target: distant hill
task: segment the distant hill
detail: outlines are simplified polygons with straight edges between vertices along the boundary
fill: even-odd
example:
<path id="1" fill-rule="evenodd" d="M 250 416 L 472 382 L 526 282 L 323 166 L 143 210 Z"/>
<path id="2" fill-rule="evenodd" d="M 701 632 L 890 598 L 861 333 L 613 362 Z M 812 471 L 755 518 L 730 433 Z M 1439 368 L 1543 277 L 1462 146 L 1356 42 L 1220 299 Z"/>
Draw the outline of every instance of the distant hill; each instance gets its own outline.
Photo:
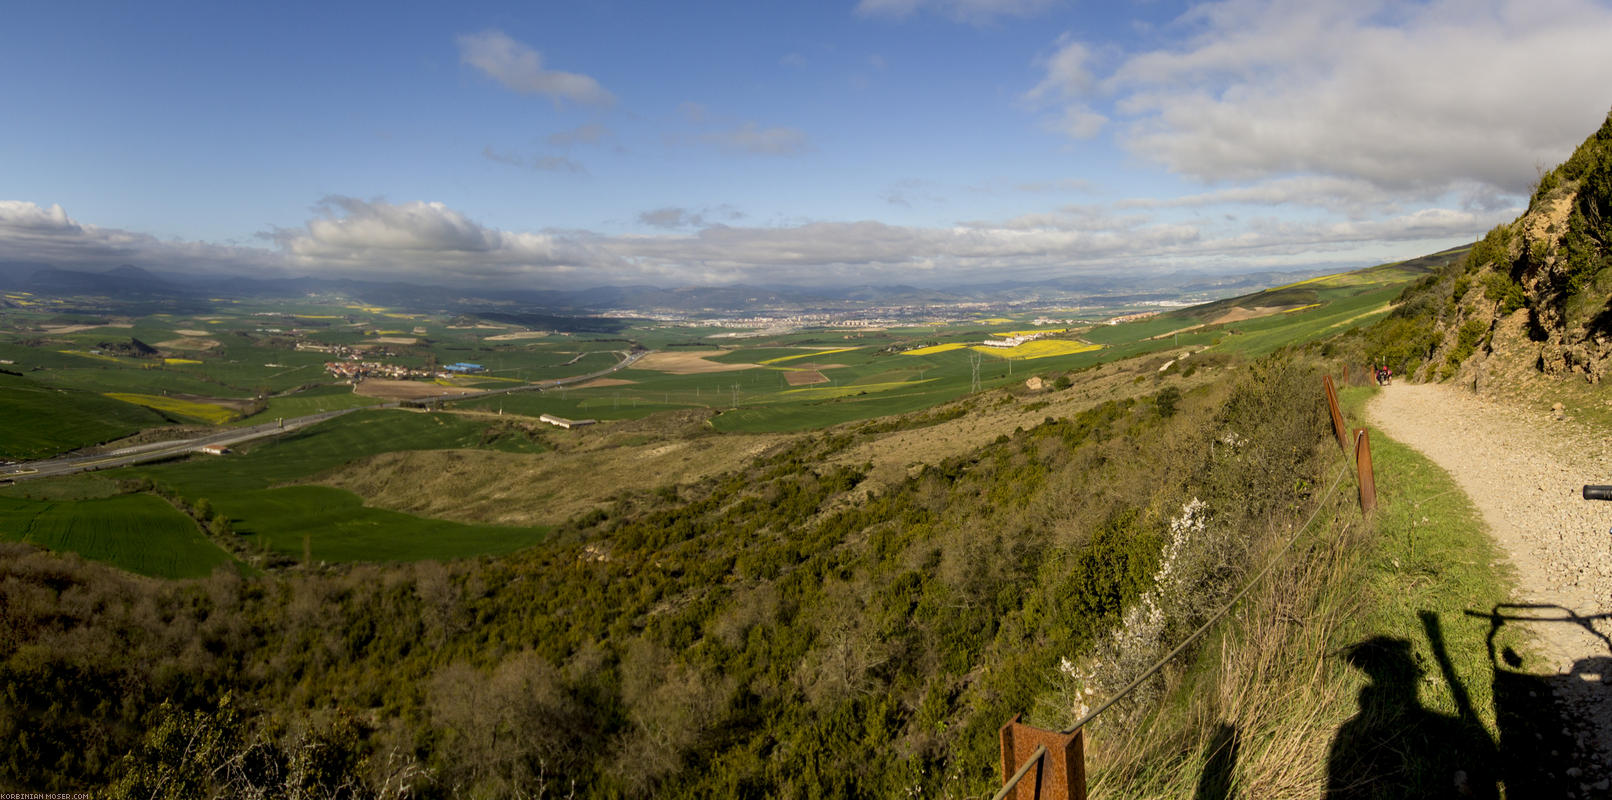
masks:
<path id="1" fill-rule="evenodd" d="M 67 270 L 49 267 L 33 272 L 20 288 L 36 294 L 132 297 L 169 297 L 189 295 L 191 291 L 162 279 L 144 269 L 130 265 L 122 265 L 110 271 L 101 273 Z"/>
<path id="2" fill-rule="evenodd" d="M 211 297 L 252 298 L 301 298 L 313 295 L 335 295 L 369 304 L 441 312 L 542 314 L 575 317 L 630 311 L 725 316 L 751 312 L 800 313 L 967 303 L 1109 305 L 1210 298 L 1310 277 L 1315 271 L 1265 271 L 1241 274 L 1206 274 L 1191 272 L 1066 275 L 1031 281 L 993 281 L 928 288 L 904 284 L 835 286 L 749 285 L 662 287 L 645 284 L 564 289 L 516 289 L 314 277 L 274 278 L 176 273 L 124 265 L 104 273 L 27 263 L 0 263 L 0 288 L 65 297 L 90 297 L 147 301 L 193 301 Z"/>
<path id="3" fill-rule="evenodd" d="M 1433 274 L 1461 260 L 1470 248 L 1469 244 L 1404 261 L 1389 263 L 1341 273 L 1319 276 L 1185 308 L 1165 312 L 1162 316 L 1202 324 L 1238 321 L 1305 309 L 1341 294 L 1355 294 L 1416 280 Z"/>

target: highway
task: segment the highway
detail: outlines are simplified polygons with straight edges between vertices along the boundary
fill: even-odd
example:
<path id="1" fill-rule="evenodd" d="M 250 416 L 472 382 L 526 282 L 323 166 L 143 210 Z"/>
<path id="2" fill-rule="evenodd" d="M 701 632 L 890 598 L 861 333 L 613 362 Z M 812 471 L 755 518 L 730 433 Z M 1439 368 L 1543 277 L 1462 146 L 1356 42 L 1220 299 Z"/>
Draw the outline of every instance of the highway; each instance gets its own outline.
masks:
<path id="1" fill-rule="evenodd" d="M 350 412 L 380 408 L 398 408 L 401 402 L 389 403 L 329 411 L 250 426 L 223 430 L 196 437 L 137 445 L 94 455 L 70 456 L 0 466 L 0 483 L 61 476 L 84 471 L 114 468 L 186 455 L 209 445 L 230 446 L 301 429 Z M 506 388 L 443 396 L 413 402 L 433 404 L 448 401 L 458 401 L 518 392 L 541 391 L 593 380 L 626 368 L 653 351 L 616 351 L 623 359 L 606 369 L 582 375 Z"/>

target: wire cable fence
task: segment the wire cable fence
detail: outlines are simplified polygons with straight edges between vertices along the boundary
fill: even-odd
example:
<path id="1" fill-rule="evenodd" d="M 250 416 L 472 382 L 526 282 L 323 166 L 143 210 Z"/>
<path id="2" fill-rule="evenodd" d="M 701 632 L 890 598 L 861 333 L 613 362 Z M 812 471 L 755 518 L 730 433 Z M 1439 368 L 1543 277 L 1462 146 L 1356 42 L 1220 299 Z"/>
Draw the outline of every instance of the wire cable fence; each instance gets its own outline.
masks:
<path id="1" fill-rule="evenodd" d="M 1058 731 L 1047 731 L 1020 723 L 1017 716 L 1002 727 L 1000 734 L 1004 783 L 991 800 L 1022 797 L 1017 790 L 1032 769 L 1036 777 L 1026 788 L 1032 791 L 1023 797 L 1051 800 L 1085 800 L 1084 727 L 1143 685 L 1218 623 L 1268 575 L 1310 528 L 1328 504 L 1350 468 L 1343 419 L 1331 377 L 1324 378 L 1325 396 L 1340 446 L 1346 457 L 1326 491 L 1306 520 L 1228 602 L 1214 612 L 1195 630 L 1136 677 L 1070 726 Z M 1361 428 L 1354 431 L 1354 460 L 1362 513 L 1369 513 L 1375 506 L 1375 484 L 1366 429 Z M 1044 759 L 1061 754 L 1062 764 L 1047 770 Z M 1010 776 L 1006 772 L 1013 763 L 1021 766 Z M 1018 752 L 1029 749 L 1021 758 Z"/>

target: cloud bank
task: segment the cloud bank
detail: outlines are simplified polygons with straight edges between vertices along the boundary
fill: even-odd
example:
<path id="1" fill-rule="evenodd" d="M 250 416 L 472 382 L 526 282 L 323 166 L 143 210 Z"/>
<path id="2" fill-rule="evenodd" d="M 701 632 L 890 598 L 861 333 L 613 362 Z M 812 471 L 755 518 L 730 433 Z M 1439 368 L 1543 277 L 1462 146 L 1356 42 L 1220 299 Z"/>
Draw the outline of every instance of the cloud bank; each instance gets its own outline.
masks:
<path id="1" fill-rule="evenodd" d="M 0 202 L 0 246 L 12 261 L 101 270 L 122 264 L 193 273 L 345 276 L 366 279 L 496 287 L 545 288 L 647 282 L 663 285 L 905 283 L 935 285 L 1168 268 L 1257 269 L 1279 261 L 1287 269 L 1336 260 L 1335 254 L 1375 243 L 1429 241 L 1466 237 L 1513 216 L 1518 209 L 1425 209 L 1381 219 L 1296 221 L 1271 217 L 1249 219 L 1234 227 L 1163 220 L 1135 210 L 1120 214 L 1094 206 L 1079 206 L 997 222 L 981 221 L 936 228 L 893 225 L 875 221 L 819 222 L 777 227 L 745 227 L 711 223 L 712 214 L 671 207 L 642 212 L 640 222 L 662 233 L 608 236 L 584 231 L 508 231 L 489 227 L 442 203 L 327 197 L 303 226 L 268 233 L 273 248 L 246 248 L 173 241 L 75 222 L 61 207 L 16 201 Z"/>
<path id="2" fill-rule="evenodd" d="M 1194 7 L 1171 26 L 1181 37 L 1176 46 L 1131 53 L 1102 64 L 1095 46 L 1067 36 L 1041 65 L 1042 79 L 1023 96 L 1027 104 L 1047 110 L 1047 124 L 1080 139 L 1101 131 L 1111 108 L 1116 138 L 1136 155 L 1203 182 L 1256 181 L 1302 174 L 1364 182 L 1387 191 L 1441 192 L 1471 181 L 1505 193 L 1525 193 L 1539 166 L 1550 166 L 1564 157 L 1612 104 L 1612 47 L 1607 46 L 1612 8 L 1586 0 L 1444 0 L 1415 4 L 1354 0 L 1227 0 Z"/>

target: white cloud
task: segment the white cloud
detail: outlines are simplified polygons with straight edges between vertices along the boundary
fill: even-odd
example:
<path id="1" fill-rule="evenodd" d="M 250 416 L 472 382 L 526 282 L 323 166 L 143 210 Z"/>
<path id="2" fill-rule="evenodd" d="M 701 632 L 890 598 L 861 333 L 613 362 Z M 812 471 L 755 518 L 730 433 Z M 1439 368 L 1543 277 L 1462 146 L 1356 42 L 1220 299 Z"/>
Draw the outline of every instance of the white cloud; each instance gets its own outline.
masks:
<path id="1" fill-rule="evenodd" d="M 533 167 L 538 170 L 560 172 L 568 172 L 580 174 L 586 174 L 587 170 L 583 165 L 567 157 L 555 156 L 540 156 L 533 159 Z"/>
<path id="2" fill-rule="evenodd" d="M 611 136 L 611 131 L 602 124 L 591 123 L 551 134 L 546 139 L 547 143 L 556 147 L 569 147 L 580 144 L 596 144 Z"/>
<path id="3" fill-rule="evenodd" d="M 31 202 L 15 201 L 0 201 L 0 229 L 9 235 L 48 234 L 61 232 L 82 233 L 82 228 L 70 218 L 59 204 L 53 204 L 46 208 Z"/>
<path id="4" fill-rule="evenodd" d="M 1097 186 L 1088 180 L 1079 178 L 1067 178 L 1063 179 L 1016 184 L 1013 188 L 1019 191 L 1034 193 L 1057 192 L 1076 192 L 1089 193 L 1097 190 Z"/>
<path id="5" fill-rule="evenodd" d="M 0 201 L 0 260 L 47 265 L 71 269 L 103 270 L 125 264 L 195 272 L 215 271 L 221 266 L 260 276 L 281 274 L 283 258 L 262 249 L 224 246 L 198 242 L 165 241 L 149 235 L 76 222 L 60 205 L 41 206 L 28 201 Z"/>
<path id="6" fill-rule="evenodd" d="M 593 78 L 582 74 L 544 69 L 542 56 L 539 52 L 497 30 L 489 30 L 480 33 L 459 35 L 456 39 L 462 62 L 479 70 L 514 92 L 547 96 L 556 101 L 566 100 L 589 105 L 611 105 L 615 98 Z"/>
<path id="7" fill-rule="evenodd" d="M 678 105 L 678 112 L 686 121 L 696 124 L 701 124 L 705 122 L 708 114 L 708 108 L 702 104 L 690 101 L 686 101 Z"/>
<path id="8" fill-rule="evenodd" d="M 858 15 L 876 17 L 906 18 L 921 10 L 930 10 L 958 21 L 979 24 L 989 22 L 999 17 L 1025 17 L 1040 13 L 1057 4 L 1060 0 L 860 0 L 855 10 Z"/>
<path id="9" fill-rule="evenodd" d="M 494 162 L 514 166 L 524 166 L 525 162 L 523 158 L 517 154 L 509 152 L 495 150 L 490 146 L 485 146 L 482 152 L 483 157 Z"/>
<path id="10" fill-rule="evenodd" d="M 704 224 L 704 218 L 701 214 L 691 212 L 687 209 L 675 207 L 664 207 L 659 209 L 643 212 L 638 215 L 638 219 L 641 223 L 658 228 L 673 229 L 687 227 L 697 227 Z"/>
<path id="11" fill-rule="evenodd" d="M 814 149 L 806 133 L 796 128 L 778 126 L 763 128 L 753 122 L 744 122 L 740 127 L 700 135 L 701 141 L 715 145 L 726 152 L 771 155 L 796 155 L 808 152 Z"/>
<path id="12" fill-rule="evenodd" d="M 1078 104 L 1072 104 L 1064 109 L 1060 117 L 1047 123 L 1049 128 L 1075 139 L 1090 139 L 1095 137 L 1109 121 L 1107 117 L 1085 106 Z"/>
<path id="13" fill-rule="evenodd" d="M 1526 192 L 1538 166 L 1556 164 L 1599 122 L 1612 102 L 1612 8 L 1587 0 L 1441 0 L 1417 5 L 1357 0 L 1229 0 L 1196 6 L 1171 27 L 1189 33 L 1179 45 L 1124 56 L 1104 76 L 1094 73 L 1090 47 L 1068 39 L 1044 65 L 1045 77 L 1025 95 L 1030 102 L 1057 102 L 1065 111 L 1057 126 L 1072 136 L 1089 136 L 1098 128 L 1093 109 L 1106 100 L 1119 120 L 1116 135 L 1132 152 L 1181 174 L 1205 181 L 1248 181 L 1310 174 L 1364 182 L 1388 190 L 1438 194 L 1461 185 L 1477 184 L 1506 193 Z"/>
<path id="14" fill-rule="evenodd" d="M 1097 86 L 1097 79 L 1090 66 L 1093 56 L 1092 48 L 1066 34 L 1060 37 L 1058 49 L 1041 64 L 1046 73 L 1042 80 L 1025 94 L 1026 100 L 1036 103 L 1085 97 Z"/>
<path id="15" fill-rule="evenodd" d="M 1411 202 L 1428 203 L 1437 201 L 1440 191 L 1389 190 L 1364 179 L 1313 175 L 1300 175 L 1231 186 L 1200 193 L 1158 198 L 1132 198 L 1118 201 L 1117 208 L 1196 208 L 1232 205 L 1321 208 L 1355 218 L 1398 212 L 1401 207 Z M 1491 190 L 1487 191 L 1475 184 L 1460 185 L 1471 200 L 1465 204 L 1490 210 L 1515 207 L 1510 197 L 1503 200 Z"/>
<path id="16" fill-rule="evenodd" d="M 278 231 L 275 238 L 292 266 L 309 272 L 328 272 L 373 279 L 394 279 L 430 283 L 461 281 L 494 285 L 542 285 L 599 265 L 599 257 L 577 238 L 546 233 L 519 233 L 487 228 L 441 203 L 418 202 L 394 204 L 379 200 L 366 201 L 344 196 L 330 196 L 318 206 L 319 216 L 307 222 L 304 228 Z"/>
<path id="17" fill-rule="evenodd" d="M 878 194 L 878 197 L 890 205 L 911 208 L 916 204 L 930 205 L 947 203 L 948 199 L 942 186 L 927 180 L 915 178 L 907 178 L 896 181 Z"/>
<path id="18" fill-rule="evenodd" d="M 1098 81 L 1090 66 L 1093 51 L 1084 43 L 1073 40 L 1067 35 L 1060 38 L 1058 49 L 1043 64 L 1046 74 L 1040 82 L 1024 94 L 1024 101 L 1032 108 L 1043 109 L 1049 106 L 1062 107 L 1056 116 L 1046 122 L 1046 127 L 1076 139 L 1089 139 L 1095 137 L 1109 121 L 1107 116 L 1095 110 L 1082 99 L 1093 93 Z"/>

